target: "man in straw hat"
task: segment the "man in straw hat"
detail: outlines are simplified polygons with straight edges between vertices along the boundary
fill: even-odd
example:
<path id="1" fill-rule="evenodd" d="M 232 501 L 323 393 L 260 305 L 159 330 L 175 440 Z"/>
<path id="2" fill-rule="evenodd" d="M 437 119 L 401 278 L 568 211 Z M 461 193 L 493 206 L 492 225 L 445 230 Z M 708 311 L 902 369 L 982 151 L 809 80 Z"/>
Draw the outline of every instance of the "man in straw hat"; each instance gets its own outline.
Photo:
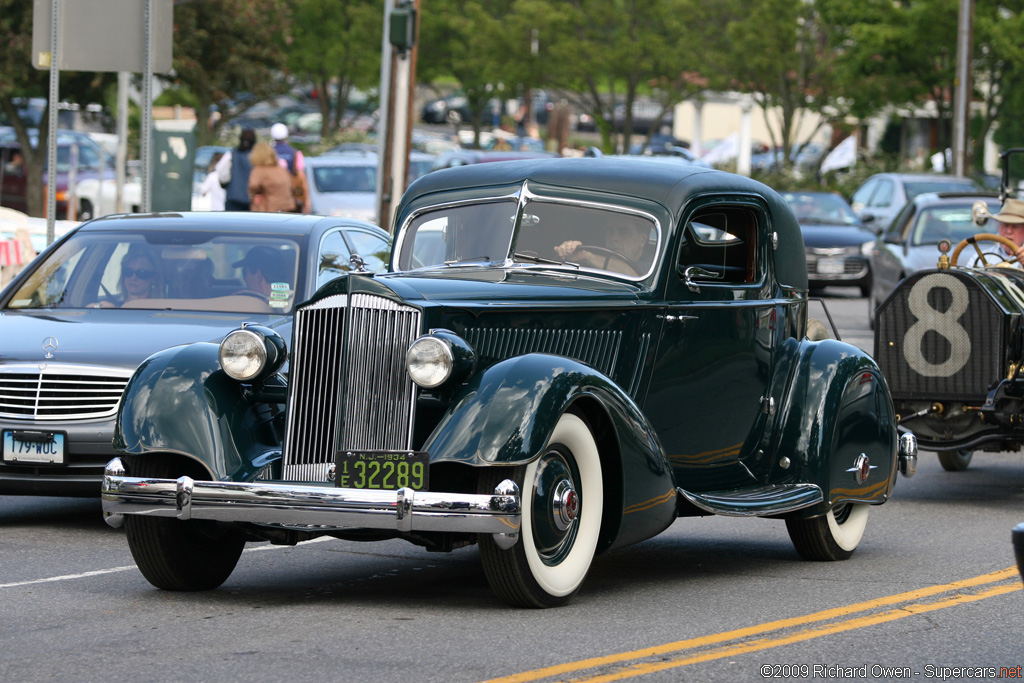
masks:
<path id="1" fill-rule="evenodd" d="M 1007 198 L 1000 209 L 993 217 L 998 223 L 998 234 L 1011 240 L 1018 246 L 1016 250 L 1012 252 L 1004 245 L 1004 250 L 1008 255 L 1015 256 L 1019 264 L 1024 265 L 1024 226 L 1024 200 Z"/>

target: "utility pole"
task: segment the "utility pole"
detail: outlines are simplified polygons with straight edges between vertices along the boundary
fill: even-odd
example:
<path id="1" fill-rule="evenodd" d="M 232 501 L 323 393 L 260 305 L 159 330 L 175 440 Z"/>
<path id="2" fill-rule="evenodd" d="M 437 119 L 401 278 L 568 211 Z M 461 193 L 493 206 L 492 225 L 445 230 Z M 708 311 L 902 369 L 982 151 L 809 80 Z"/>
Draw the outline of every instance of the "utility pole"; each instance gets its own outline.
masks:
<path id="1" fill-rule="evenodd" d="M 971 64 L 973 52 L 973 20 L 974 0 L 959 0 L 956 77 L 955 81 L 952 164 L 954 175 L 966 175 L 969 167 L 968 140 L 970 126 L 971 76 Z"/>
<path id="2" fill-rule="evenodd" d="M 418 30 L 417 20 L 419 0 L 386 0 L 381 74 L 380 103 L 381 118 L 378 133 L 377 215 L 380 226 L 390 232 L 394 206 L 404 192 L 412 125 L 412 96 L 415 86 L 416 41 Z"/>

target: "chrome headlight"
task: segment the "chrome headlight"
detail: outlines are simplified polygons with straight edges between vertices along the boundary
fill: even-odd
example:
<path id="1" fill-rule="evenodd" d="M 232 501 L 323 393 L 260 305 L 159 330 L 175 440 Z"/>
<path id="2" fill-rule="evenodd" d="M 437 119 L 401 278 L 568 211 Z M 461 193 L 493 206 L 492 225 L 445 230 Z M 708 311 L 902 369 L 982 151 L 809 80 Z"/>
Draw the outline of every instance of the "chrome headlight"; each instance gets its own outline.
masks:
<path id="1" fill-rule="evenodd" d="M 868 257 L 872 255 L 875 244 L 875 241 L 869 241 L 862 244 L 860 248 L 860 252 L 863 256 Z"/>
<path id="2" fill-rule="evenodd" d="M 287 357 L 283 339 L 274 331 L 260 326 L 250 325 L 229 333 L 220 344 L 219 359 L 222 369 L 232 378 L 241 381 L 251 381 L 264 378 L 276 371 Z"/>
<path id="3" fill-rule="evenodd" d="M 434 336 L 425 336 L 417 339 L 409 347 L 406 359 L 407 370 L 413 382 L 424 388 L 434 388 L 445 382 L 451 375 L 454 365 L 454 357 L 451 347 L 441 338 Z"/>

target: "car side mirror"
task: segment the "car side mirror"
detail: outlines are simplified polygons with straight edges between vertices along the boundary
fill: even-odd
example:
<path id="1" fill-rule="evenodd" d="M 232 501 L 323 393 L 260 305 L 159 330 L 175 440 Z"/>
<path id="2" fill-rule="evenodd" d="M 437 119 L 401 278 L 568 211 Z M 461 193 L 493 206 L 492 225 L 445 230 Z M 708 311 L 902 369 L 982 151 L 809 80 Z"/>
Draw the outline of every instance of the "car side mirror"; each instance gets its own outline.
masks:
<path id="1" fill-rule="evenodd" d="M 894 244 L 902 244 L 903 242 L 902 236 L 898 233 L 887 233 L 882 238 L 885 243 Z"/>

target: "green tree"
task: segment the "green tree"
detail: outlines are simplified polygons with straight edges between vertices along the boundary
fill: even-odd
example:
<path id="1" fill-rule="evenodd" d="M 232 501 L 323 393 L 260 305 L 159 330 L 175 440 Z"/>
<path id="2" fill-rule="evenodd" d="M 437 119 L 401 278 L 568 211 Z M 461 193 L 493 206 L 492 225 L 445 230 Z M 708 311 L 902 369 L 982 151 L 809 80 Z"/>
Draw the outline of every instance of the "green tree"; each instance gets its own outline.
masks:
<path id="1" fill-rule="evenodd" d="M 288 0 L 203 0 L 176 4 L 174 8 L 174 50 L 172 83 L 186 88 L 199 102 L 198 115 L 201 123 L 197 128 L 197 140 L 200 145 L 210 144 L 226 121 L 257 103 L 287 91 L 286 59 L 285 46 L 289 40 L 301 40 L 301 36 L 292 36 L 290 8 Z M 215 105 L 222 116 L 209 127 L 202 125 L 208 112 Z"/>
<path id="2" fill-rule="evenodd" d="M 353 91 L 374 89 L 379 83 L 380 76 L 382 31 L 384 6 L 383 0 L 292 0 L 292 39 L 287 47 L 287 64 L 290 71 L 297 78 L 311 82 L 320 94 L 318 101 L 322 117 L 321 134 L 324 138 L 349 124 L 345 117 Z M 333 98 L 327 96 L 334 84 Z"/>
<path id="3" fill-rule="evenodd" d="M 457 80 L 466 97 L 474 133 L 474 146 L 479 148 L 481 128 L 492 98 L 501 94 L 505 84 L 516 78 L 517 68 L 514 63 L 523 57 L 522 47 L 515 44 L 506 28 L 511 13 L 512 3 L 508 0 L 429 0 L 422 5 L 417 68 L 417 79 L 423 82 L 433 82 L 450 76 Z"/>

